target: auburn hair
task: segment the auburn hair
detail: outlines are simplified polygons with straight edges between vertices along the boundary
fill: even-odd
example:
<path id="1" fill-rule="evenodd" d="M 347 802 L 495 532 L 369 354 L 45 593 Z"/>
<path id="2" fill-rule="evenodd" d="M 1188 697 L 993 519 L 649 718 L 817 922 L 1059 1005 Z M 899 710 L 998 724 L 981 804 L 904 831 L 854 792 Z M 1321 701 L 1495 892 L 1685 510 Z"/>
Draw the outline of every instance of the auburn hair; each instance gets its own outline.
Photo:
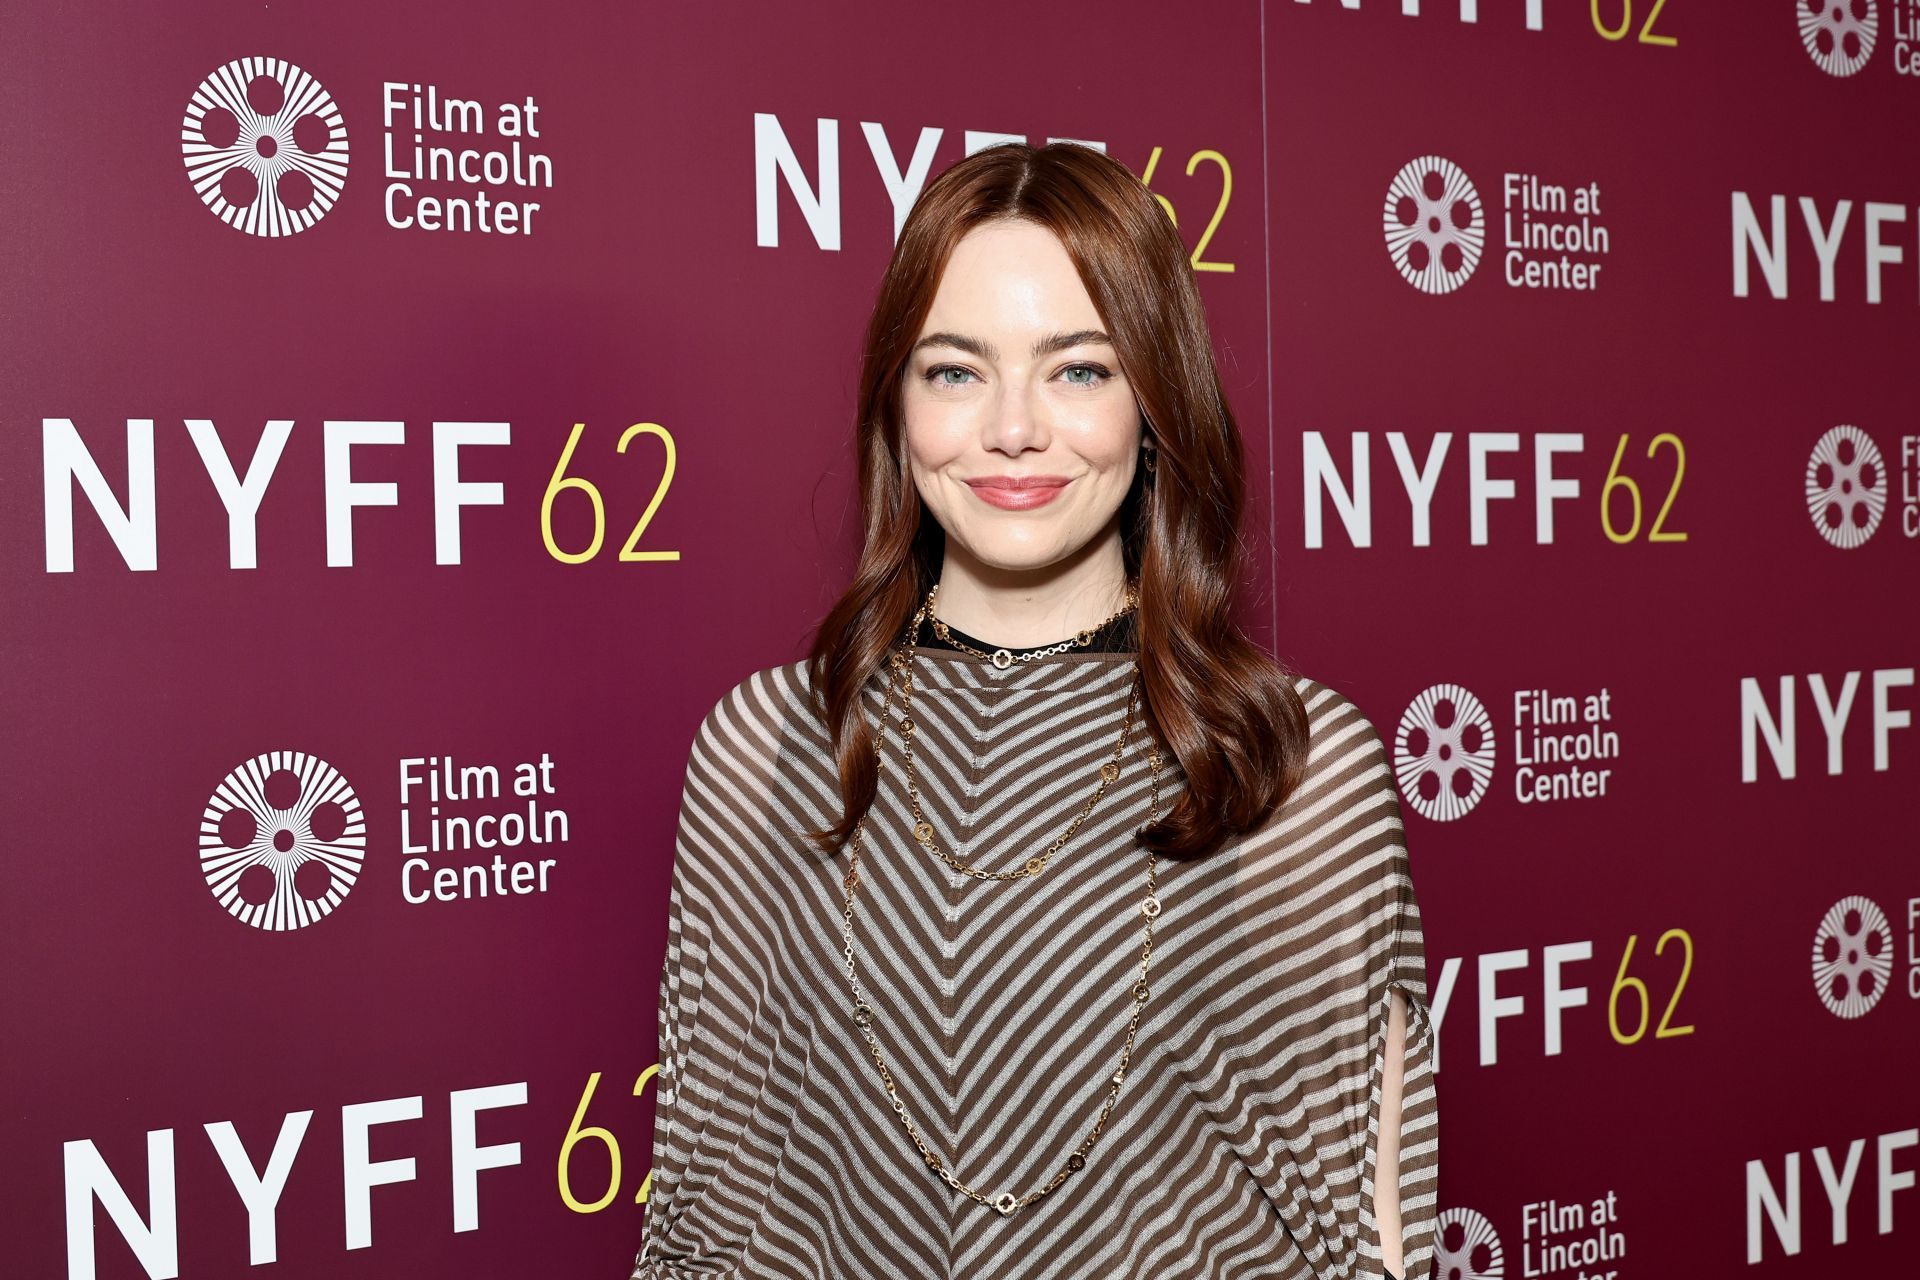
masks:
<path id="1" fill-rule="evenodd" d="M 859 696 L 940 574 L 945 533 L 923 506 L 908 468 L 901 403 L 901 381 L 950 254 L 969 230 L 999 220 L 1024 220 L 1052 231 L 1070 257 L 1114 345 L 1119 366 L 1137 395 L 1158 462 L 1151 476 L 1139 466 L 1120 513 L 1126 573 L 1138 586 L 1136 633 L 1146 725 L 1180 765 L 1188 785 L 1176 804 L 1137 837 L 1161 855 L 1191 858 L 1213 852 L 1232 834 L 1253 830 L 1296 789 L 1306 768 L 1308 717 L 1289 673 L 1235 625 L 1245 561 L 1239 526 L 1244 502 L 1243 445 L 1219 383 L 1202 304 L 1179 233 L 1146 187 L 1121 163 L 1083 144 L 1004 144 L 981 150 L 945 169 L 920 195 L 901 231 L 879 289 L 864 343 L 854 436 L 865 542 L 850 584 L 817 628 L 806 664 L 815 708 L 830 732 L 845 807 L 838 824 L 810 835 L 832 852 L 850 837 L 873 802 L 877 784 L 873 735 Z"/>

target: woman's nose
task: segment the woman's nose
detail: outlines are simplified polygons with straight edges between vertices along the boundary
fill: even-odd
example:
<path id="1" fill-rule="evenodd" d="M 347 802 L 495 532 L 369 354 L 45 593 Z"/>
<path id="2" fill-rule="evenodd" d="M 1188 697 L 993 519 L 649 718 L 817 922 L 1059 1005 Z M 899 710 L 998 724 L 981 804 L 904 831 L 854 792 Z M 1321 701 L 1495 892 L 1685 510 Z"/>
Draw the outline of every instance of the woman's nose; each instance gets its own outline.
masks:
<path id="1" fill-rule="evenodd" d="M 983 448 L 1013 454 L 1029 449 L 1046 449 L 1049 437 L 1047 414 L 1037 391 L 1022 381 L 1009 380 L 1002 383 L 987 412 L 987 419 L 983 426 Z"/>

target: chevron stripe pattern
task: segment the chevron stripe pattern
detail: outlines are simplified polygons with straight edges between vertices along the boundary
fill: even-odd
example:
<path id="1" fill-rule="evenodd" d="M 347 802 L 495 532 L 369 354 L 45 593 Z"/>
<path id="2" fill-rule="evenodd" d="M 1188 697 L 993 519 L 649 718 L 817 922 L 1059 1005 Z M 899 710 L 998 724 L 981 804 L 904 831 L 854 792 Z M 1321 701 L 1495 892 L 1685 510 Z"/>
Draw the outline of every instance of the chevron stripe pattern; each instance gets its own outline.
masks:
<path id="1" fill-rule="evenodd" d="M 1404 1276 L 1425 1280 L 1432 1268 L 1438 1161 L 1437 1105 L 1422 934 L 1391 766 L 1374 727 L 1338 692 L 1302 676 L 1296 683 L 1312 718 L 1307 781 L 1263 826 L 1201 861 L 1160 860 L 1151 987 L 1132 1063 L 1102 1136 L 1060 1189 L 1008 1217 L 957 1194 L 929 1171 L 891 1110 L 850 1010 L 839 930 L 846 854 L 827 858 L 801 836 L 838 816 L 838 788 L 826 732 L 805 707 L 803 664 L 760 670 L 722 697 L 702 723 L 691 754 L 681 808 L 658 1009 L 661 1054 L 651 1196 L 634 1280 L 703 1276 L 908 1280 L 951 1278 L 1326 1280 L 1382 1276 L 1372 1178 L 1390 991 L 1407 1006 L 1399 1151 Z M 987 883 L 957 873 L 915 844 L 894 731 L 868 826 L 854 930 L 857 966 L 908 1115 L 958 1178 L 988 1193 L 1022 1195 L 1048 1181 L 1091 1127 L 1117 1063 L 1139 968 L 1146 857 L 1131 835 L 1148 816 L 1147 731 L 1138 718 L 1117 781 L 1040 877 Z M 950 650 L 915 649 L 916 781 L 943 845 L 984 868 L 1014 867 L 1050 842 L 1085 801 L 1121 727 L 1133 654 L 1075 652 L 1003 670 Z M 1163 812 L 1185 784 L 1171 755 L 1163 759 Z M 883 675 L 865 691 L 870 718 L 880 715 Z"/>

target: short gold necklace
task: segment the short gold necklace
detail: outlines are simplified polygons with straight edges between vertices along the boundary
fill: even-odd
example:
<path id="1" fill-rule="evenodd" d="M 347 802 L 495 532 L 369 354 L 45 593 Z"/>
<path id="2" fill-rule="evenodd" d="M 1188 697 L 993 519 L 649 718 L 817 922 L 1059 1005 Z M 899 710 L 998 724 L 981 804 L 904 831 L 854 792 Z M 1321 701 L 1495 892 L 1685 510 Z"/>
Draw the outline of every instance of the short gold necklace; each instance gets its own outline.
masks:
<path id="1" fill-rule="evenodd" d="M 1055 644 L 1014 654 L 1010 649 L 1003 647 L 989 653 L 966 644 L 952 636 L 947 624 L 934 614 L 939 585 L 936 581 L 914 620 L 915 630 L 923 617 L 930 620 L 935 633 L 944 641 L 971 655 L 991 661 L 996 668 L 1006 670 L 1014 661 L 1027 662 L 1064 652 L 1074 647 L 1086 647 L 1098 632 L 1137 606 L 1137 595 L 1131 584 L 1126 586 L 1123 606 L 1101 622 Z"/>
<path id="2" fill-rule="evenodd" d="M 1020 1197 L 1009 1191 L 993 1197 L 961 1181 L 927 1145 L 907 1113 L 873 1030 L 874 1012 L 863 996 L 857 977 L 853 937 L 854 902 L 859 881 L 860 849 L 866 826 L 864 814 L 850 841 L 850 866 L 843 883 L 845 892 L 842 926 L 845 960 L 854 1021 L 869 1048 L 891 1107 L 929 1168 L 953 1189 L 1008 1216 L 1053 1192 L 1073 1173 L 1085 1168 L 1086 1156 L 1106 1125 L 1131 1062 L 1140 1016 L 1150 993 L 1149 983 L 1154 921 L 1161 912 L 1156 883 L 1157 855 L 1150 847 L 1147 852 L 1146 895 L 1137 908 L 1144 919 L 1140 977 L 1131 988 L 1132 1002 L 1118 1067 L 1109 1079 L 1106 1096 L 1090 1131 L 1067 1156 L 1063 1167 L 1038 1189 Z M 1156 819 L 1159 803 L 1161 758 L 1156 744 L 1147 747 L 1152 780 L 1147 826 Z M 895 673 L 910 669 L 910 631 L 895 651 L 890 665 Z M 1117 776 L 1117 760 L 1102 763 L 1100 792 Z M 891 714 L 894 680 L 890 675 L 882 716 Z M 1128 712 L 1129 724 L 1140 677 L 1136 662 Z M 877 766 L 884 766 L 879 734 L 874 735 Z M 916 614 L 915 631 L 921 618 Z"/>

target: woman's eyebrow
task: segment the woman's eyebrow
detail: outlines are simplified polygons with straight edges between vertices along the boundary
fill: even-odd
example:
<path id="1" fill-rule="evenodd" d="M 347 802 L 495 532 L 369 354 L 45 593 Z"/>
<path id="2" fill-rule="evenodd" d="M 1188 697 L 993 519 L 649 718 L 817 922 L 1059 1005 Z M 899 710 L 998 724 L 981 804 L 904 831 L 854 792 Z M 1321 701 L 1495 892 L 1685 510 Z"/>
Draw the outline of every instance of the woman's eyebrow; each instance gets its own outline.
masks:
<path id="1" fill-rule="evenodd" d="M 1056 333 L 1036 340 L 1032 353 L 1036 358 L 1077 346 L 1097 344 L 1112 345 L 1109 335 L 1098 329 L 1085 329 L 1076 331 Z M 930 334 L 920 339 L 913 347 L 914 352 L 932 346 L 946 346 L 958 349 L 988 360 L 996 360 L 1000 357 L 994 344 L 965 335 L 942 331 Z"/>

